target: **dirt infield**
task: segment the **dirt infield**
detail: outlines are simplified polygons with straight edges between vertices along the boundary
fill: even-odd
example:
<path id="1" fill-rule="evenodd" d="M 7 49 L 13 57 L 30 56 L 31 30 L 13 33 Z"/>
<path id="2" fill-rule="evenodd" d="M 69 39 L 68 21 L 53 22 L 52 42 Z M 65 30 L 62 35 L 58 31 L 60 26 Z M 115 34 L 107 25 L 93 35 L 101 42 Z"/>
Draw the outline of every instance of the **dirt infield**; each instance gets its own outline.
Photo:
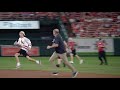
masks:
<path id="1" fill-rule="evenodd" d="M 61 72 L 57 75 L 56 76 L 51 74 L 51 72 L 43 71 L 37 71 L 23 70 L 0 70 L 0 78 L 71 78 L 71 73 L 69 72 Z M 75 78 L 120 78 L 120 75 L 112 75 L 100 74 L 86 73 L 79 73 L 77 77 Z"/>

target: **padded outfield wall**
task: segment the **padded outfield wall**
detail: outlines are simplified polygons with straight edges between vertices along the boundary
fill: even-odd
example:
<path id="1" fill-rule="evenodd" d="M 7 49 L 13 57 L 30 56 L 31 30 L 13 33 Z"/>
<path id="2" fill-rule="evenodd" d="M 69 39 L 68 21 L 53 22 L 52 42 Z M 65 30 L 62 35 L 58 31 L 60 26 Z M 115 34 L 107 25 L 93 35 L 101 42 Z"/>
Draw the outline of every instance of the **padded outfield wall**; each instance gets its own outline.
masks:
<path id="1" fill-rule="evenodd" d="M 98 38 L 74 38 L 74 41 L 77 43 L 76 50 L 79 55 L 88 55 L 89 56 L 98 55 L 97 51 L 98 53 L 98 51 L 96 47 L 96 45 L 95 45 L 98 40 Z M 106 48 L 105 48 L 107 56 L 108 55 L 120 55 L 120 38 L 103 38 L 103 40 L 104 40 L 106 44 Z"/>

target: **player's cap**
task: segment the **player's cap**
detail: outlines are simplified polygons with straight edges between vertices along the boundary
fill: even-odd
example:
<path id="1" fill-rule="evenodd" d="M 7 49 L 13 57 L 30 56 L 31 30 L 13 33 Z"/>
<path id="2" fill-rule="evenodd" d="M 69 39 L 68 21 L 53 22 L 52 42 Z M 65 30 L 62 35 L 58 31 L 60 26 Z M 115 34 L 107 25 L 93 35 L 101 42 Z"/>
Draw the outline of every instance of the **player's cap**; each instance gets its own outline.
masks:
<path id="1" fill-rule="evenodd" d="M 68 38 L 68 41 L 73 41 L 73 39 L 72 38 Z"/>
<path id="2" fill-rule="evenodd" d="M 55 29 L 53 30 L 57 33 L 59 33 L 59 29 Z"/>
<path id="3" fill-rule="evenodd" d="M 24 31 L 20 31 L 20 33 L 22 33 L 25 37 L 25 32 Z"/>

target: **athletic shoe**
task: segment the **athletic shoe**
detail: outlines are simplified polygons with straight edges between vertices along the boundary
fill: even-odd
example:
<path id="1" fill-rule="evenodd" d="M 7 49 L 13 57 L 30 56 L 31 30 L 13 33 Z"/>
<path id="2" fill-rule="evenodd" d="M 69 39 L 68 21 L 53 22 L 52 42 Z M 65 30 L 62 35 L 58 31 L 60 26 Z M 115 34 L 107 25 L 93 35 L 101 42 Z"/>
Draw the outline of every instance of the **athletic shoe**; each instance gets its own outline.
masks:
<path id="1" fill-rule="evenodd" d="M 58 64 L 56 64 L 56 67 L 60 67 L 60 65 Z"/>
<path id="2" fill-rule="evenodd" d="M 75 62 L 71 61 L 69 62 L 72 64 Z"/>
<path id="3" fill-rule="evenodd" d="M 54 75 L 58 75 L 58 72 L 53 72 L 52 74 Z"/>
<path id="4" fill-rule="evenodd" d="M 78 74 L 77 70 L 76 72 L 73 72 L 72 74 L 72 78 L 75 78 Z"/>
<path id="5" fill-rule="evenodd" d="M 16 68 L 16 69 L 20 68 L 21 64 L 19 63 L 17 63 Z"/>
<path id="6" fill-rule="evenodd" d="M 80 64 L 84 63 L 83 62 L 83 60 L 80 60 Z"/>
<path id="7" fill-rule="evenodd" d="M 36 63 L 41 65 L 41 61 L 40 60 L 36 60 Z"/>

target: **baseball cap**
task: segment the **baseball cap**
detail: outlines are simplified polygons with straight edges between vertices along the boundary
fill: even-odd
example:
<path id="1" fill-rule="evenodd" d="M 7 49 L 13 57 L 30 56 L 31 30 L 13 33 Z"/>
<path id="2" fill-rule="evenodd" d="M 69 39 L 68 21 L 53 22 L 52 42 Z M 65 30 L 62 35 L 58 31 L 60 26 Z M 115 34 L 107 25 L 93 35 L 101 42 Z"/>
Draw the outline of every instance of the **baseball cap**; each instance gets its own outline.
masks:
<path id="1" fill-rule="evenodd" d="M 20 31 L 20 33 L 22 33 L 25 37 L 25 32 L 24 31 Z"/>

